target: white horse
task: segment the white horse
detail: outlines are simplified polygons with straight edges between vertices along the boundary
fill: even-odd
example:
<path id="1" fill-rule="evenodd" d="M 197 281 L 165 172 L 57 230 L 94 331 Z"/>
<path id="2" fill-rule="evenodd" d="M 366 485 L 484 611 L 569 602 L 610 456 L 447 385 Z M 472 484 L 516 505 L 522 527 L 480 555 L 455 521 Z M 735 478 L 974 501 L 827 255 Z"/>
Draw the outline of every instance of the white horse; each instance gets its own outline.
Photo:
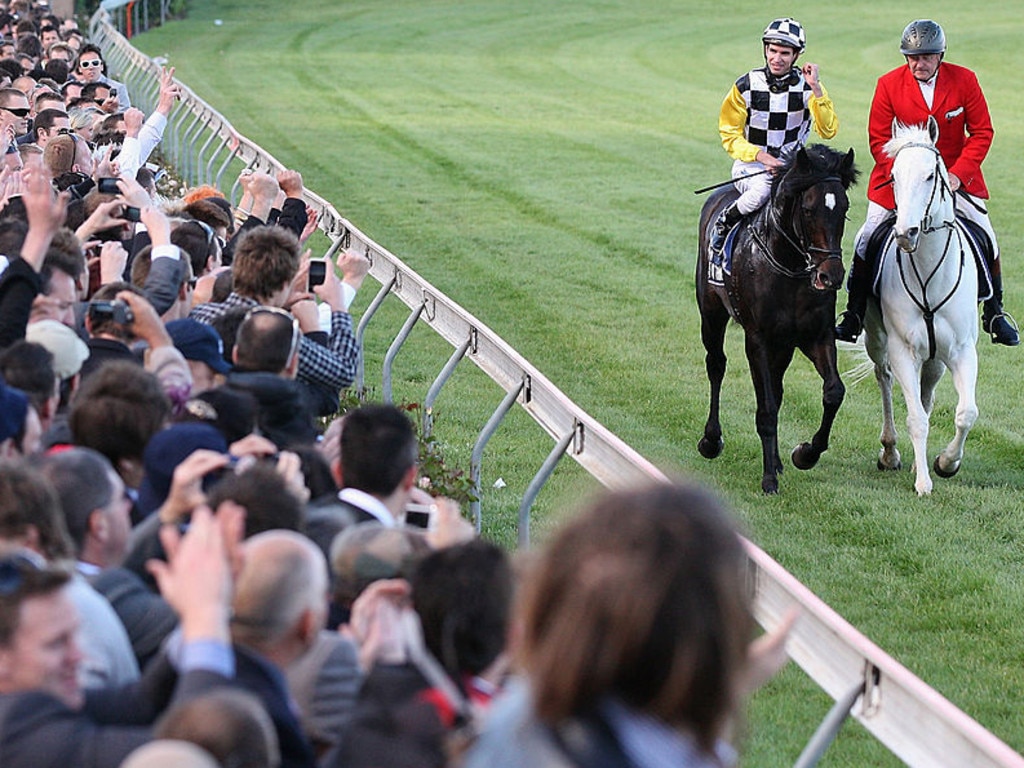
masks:
<path id="1" fill-rule="evenodd" d="M 879 469 L 900 469 L 892 404 L 892 377 L 896 376 L 907 404 L 907 427 L 915 450 L 915 488 L 919 496 L 930 494 L 932 487 L 927 455 L 927 440 L 935 387 L 948 367 L 958 395 L 954 438 L 936 458 L 933 466 L 939 477 L 952 477 L 961 466 L 966 438 L 978 415 L 975 392 L 977 373 L 977 272 L 965 233 L 956 222 L 953 197 L 945 165 L 935 146 L 939 126 L 931 117 L 926 127 L 908 127 L 893 122 L 893 137 L 884 148 L 893 161 L 892 176 L 897 210 L 895 227 L 883 251 L 878 304 L 870 301 L 866 317 L 866 349 L 875 366 L 875 375 L 881 390 L 883 410 Z"/>

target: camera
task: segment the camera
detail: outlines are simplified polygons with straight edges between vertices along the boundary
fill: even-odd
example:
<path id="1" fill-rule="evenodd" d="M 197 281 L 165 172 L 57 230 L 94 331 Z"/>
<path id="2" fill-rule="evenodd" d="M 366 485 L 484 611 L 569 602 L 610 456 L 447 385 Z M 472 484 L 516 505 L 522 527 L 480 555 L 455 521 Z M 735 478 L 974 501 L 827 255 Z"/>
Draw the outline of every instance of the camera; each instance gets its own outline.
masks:
<path id="1" fill-rule="evenodd" d="M 431 526 L 432 518 L 438 507 L 434 504 L 426 504 L 408 503 L 405 509 L 405 521 L 407 525 L 423 529 L 429 529 Z"/>
<path id="2" fill-rule="evenodd" d="M 117 183 L 119 179 L 111 177 L 106 178 L 100 178 L 97 183 L 97 191 L 102 194 L 112 194 L 117 195 L 122 194 Z"/>
<path id="3" fill-rule="evenodd" d="M 141 220 L 141 212 L 140 208 L 132 206 L 124 206 L 121 216 L 125 220 L 133 222 L 137 222 Z"/>
<path id="4" fill-rule="evenodd" d="M 90 321 L 94 323 L 108 321 L 121 325 L 131 325 L 134 321 L 134 315 L 128 304 L 121 299 L 110 301 L 93 301 L 89 303 L 88 310 Z"/>
<path id="5" fill-rule="evenodd" d="M 326 278 L 326 262 L 322 260 L 312 260 L 309 262 L 308 283 L 308 287 L 310 291 L 315 286 L 323 284 Z"/>

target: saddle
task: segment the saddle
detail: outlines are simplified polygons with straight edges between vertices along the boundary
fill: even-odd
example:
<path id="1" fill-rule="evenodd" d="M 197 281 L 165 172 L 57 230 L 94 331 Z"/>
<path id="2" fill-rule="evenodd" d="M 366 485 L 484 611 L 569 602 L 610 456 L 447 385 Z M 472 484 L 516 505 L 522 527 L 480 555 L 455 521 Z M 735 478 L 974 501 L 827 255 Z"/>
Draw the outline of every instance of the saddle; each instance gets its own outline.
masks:
<path id="1" fill-rule="evenodd" d="M 976 223 L 957 214 L 956 221 L 974 258 L 978 277 L 978 302 L 991 298 L 993 291 L 992 280 L 988 264 L 992 261 L 995 255 L 993 244 L 986 231 Z M 882 264 L 895 225 L 896 215 L 893 211 L 876 228 L 869 239 L 866 251 L 866 257 L 872 269 L 872 296 L 879 298 L 879 287 Z"/>

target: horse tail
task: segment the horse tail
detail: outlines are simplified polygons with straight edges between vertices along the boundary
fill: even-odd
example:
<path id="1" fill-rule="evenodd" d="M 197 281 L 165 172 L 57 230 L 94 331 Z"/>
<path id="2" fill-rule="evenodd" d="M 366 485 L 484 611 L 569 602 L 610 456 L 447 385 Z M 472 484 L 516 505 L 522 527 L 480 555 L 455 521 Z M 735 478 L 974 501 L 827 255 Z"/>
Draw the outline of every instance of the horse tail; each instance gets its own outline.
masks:
<path id="1" fill-rule="evenodd" d="M 856 342 L 836 341 L 837 352 L 852 362 L 854 366 L 842 373 L 842 380 L 850 386 L 856 385 L 874 375 L 874 363 L 867 353 L 863 333 Z"/>

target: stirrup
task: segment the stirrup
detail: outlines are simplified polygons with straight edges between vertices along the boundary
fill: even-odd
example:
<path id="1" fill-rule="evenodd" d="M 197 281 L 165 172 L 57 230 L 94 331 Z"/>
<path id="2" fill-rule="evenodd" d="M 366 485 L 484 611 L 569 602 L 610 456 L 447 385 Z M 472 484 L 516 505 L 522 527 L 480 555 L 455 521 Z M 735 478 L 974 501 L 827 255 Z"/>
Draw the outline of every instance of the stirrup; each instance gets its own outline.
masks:
<path id="1" fill-rule="evenodd" d="M 983 330 L 990 335 L 991 342 L 995 344 L 1000 344 L 1008 346 L 1016 346 L 1020 343 L 1019 334 L 1019 328 L 1015 319 L 1010 315 L 1004 311 L 1000 311 L 989 318 L 983 318 Z M 1001 317 L 1004 321 L 1003 325 L 1006 326 L 999 330 L 993 330 L 993 327 Z M 1008 334 L 1007 331 L 1011 331 L 1012 335 Z"/>
<path id="2" fill-rule="evenodd" d="M 860 334 L 863 330 L 863 324 L 859 316 L 854 312 L 849 309 L 841 313 L 840 318 L 836 325 L 834 332 L 836 340 L 851 343 L 855 343 Z"/>

